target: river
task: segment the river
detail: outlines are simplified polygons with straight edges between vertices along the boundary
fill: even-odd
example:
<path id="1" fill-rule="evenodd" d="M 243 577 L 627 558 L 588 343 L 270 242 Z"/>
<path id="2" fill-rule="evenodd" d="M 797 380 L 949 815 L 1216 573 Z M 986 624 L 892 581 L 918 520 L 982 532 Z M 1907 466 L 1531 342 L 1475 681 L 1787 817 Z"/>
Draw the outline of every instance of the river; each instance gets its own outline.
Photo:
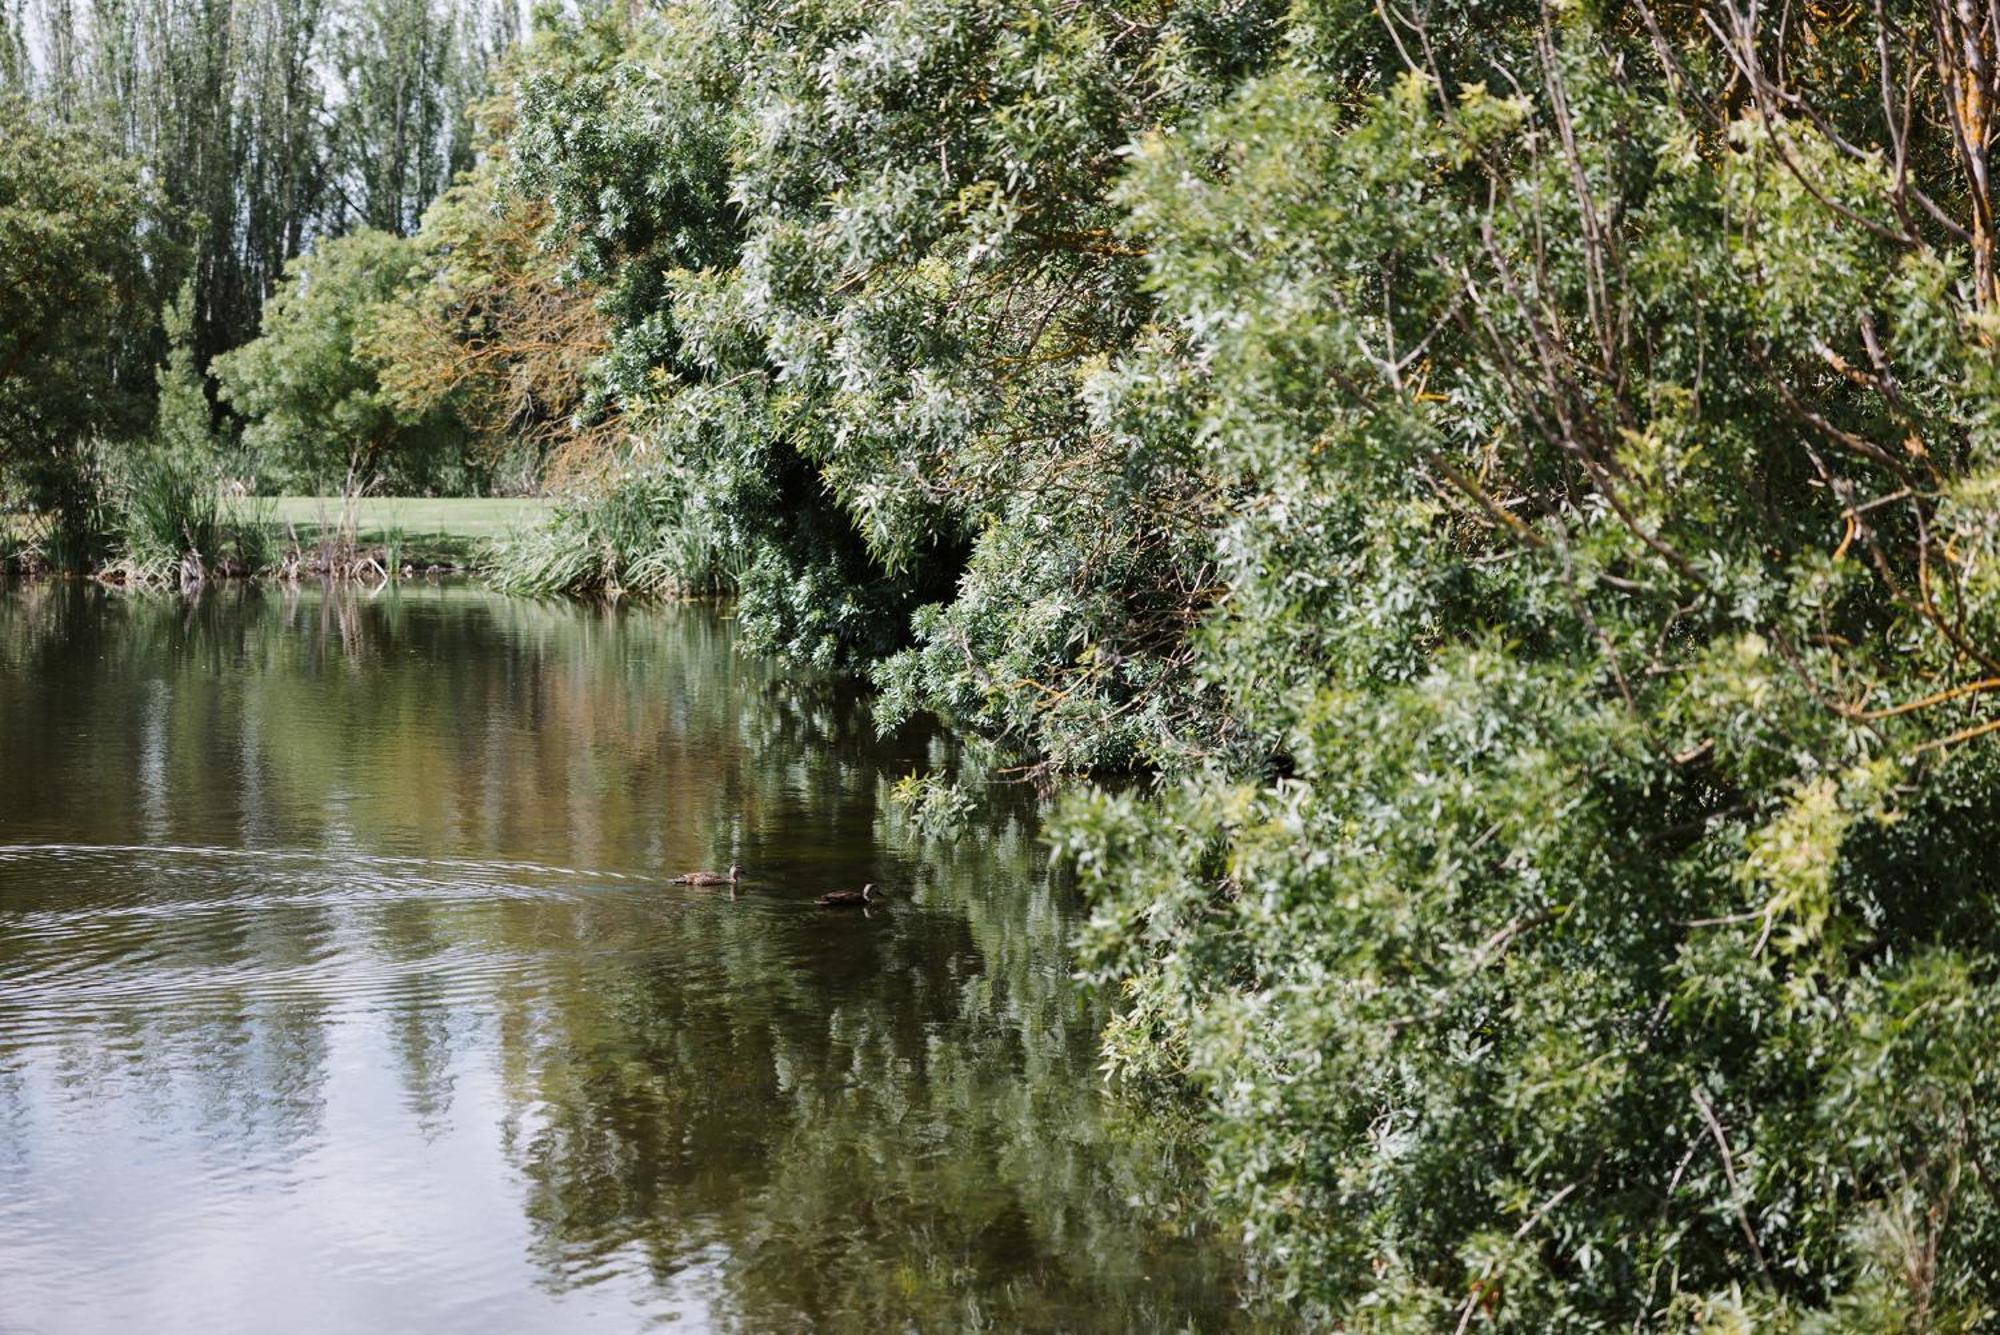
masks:
<path id="1" fill-rule="evenodd" d="M 844 683 L 790 676 L 737 651 L 726 607 L 592 608 L 414 583 L 379 591 L 229 587 L 186 602 L 52 584 L 0 593 L 0 1330 L 10 1334 L 426 1331 L 1216 1329 L 1233 1323 L 1237 1267 L 1191 1220 L 1192 1176 L 1160 1125 L 1104 1096 L 1096 1073 L 1098 1009 L 1073 980 L 1066 944 L 1082 909 L 1037 842 L 1034 804 L 928 727 L 877 738 L 864 697 Z M 889 798 L 895 779 L 917 770 L 955 774 L 979 799 L 957 839 L 917 830 Z M 891 892 L 878 910 L 822 911 L 813 896 L 870 880 Z M 670 886 L 667 876 L 737 861 L 747 870 L 739 892 Z"/>

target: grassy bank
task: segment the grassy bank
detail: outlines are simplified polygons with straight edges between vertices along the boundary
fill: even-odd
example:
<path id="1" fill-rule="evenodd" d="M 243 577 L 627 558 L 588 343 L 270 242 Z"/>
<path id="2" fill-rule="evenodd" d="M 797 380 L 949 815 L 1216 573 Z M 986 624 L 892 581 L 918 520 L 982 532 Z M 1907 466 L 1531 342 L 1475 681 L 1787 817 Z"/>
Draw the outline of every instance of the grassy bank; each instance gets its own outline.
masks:
<path id="1" fill-rule="evenodd" d="M 548 514 L 548 502 L 535 498 L 419 498 L 369 497 L 352 504 L 352 540 L 360 545 L 394 549 L 398 564 L 469 564 L 487 543 L 538 522 Z M 241 502 L 262 516 L 278 546 L 289 546 L 295 535 L 299 545 L 309 547 L 340 527 L 344 515 L 340 497 L 281 497 Z"/>
<path id="2" fill-rule="evenodd" d="M 206 523 L 217 530 L 197 539 L 207 566 L 225 570 L 278 574 L 291 561 L 300 574 L 312 568 L 314 554 L 370 558 L 386 569 L 443 565 L 459 568 L 484 564 L 488 544 L 541 523 L 552 510 L 549 502 L 533 498 L 366 498 L 344 513 L 339 496 L 228 498 Z M 167 580 L 179 559 L 181 533 L 190 519 L 183 499 L 155 525 L 165 535 L 142 552 L 127 532 L 123 554 L 99 572 L 119 582 Z M 33 516 L 0 512 L 0 572 L 40 569 L 40 531 Z M 221 533 L 237 534 L 224 543 Z"/>

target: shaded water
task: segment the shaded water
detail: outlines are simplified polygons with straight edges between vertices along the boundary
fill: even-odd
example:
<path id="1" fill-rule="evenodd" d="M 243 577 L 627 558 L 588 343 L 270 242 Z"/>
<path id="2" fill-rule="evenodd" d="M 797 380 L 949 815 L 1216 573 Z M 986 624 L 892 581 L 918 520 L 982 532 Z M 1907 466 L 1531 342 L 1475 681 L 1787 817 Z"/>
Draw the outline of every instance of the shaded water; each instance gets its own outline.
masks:
<path id="1" fill-rule="evenodd" d="M 1230 1322 L 1232 1269 L 1218 1247 L 1172 1226 L 1185 1184 L 1156 1132 L 1098 1095 L 1093 1014 L 1067 975 L 1077 904 L 1047 868 L 1021 795 L 994 790 L 958 842 L 927 840 L 900 821 L 887 789 L 910 770 L 959 764 L 949 739 L 917 729 L 877 741 L 863 702 L 835 685 L 789 680 L 734 652 L 728 615 L 704 608 L 605 611 L 418 586 L 381 594 L 229 590 L 190 604 L 48 587 L 0 595 L 0 1332 L 563 1331 L 658 1329 L 1212 1329 Z M 869 879 L 898 892 L 887 911 L 825 913 L 810 898 Z M 750 870 L 741 894 L 664 886 L 667 875 L 737 859 Z"/>

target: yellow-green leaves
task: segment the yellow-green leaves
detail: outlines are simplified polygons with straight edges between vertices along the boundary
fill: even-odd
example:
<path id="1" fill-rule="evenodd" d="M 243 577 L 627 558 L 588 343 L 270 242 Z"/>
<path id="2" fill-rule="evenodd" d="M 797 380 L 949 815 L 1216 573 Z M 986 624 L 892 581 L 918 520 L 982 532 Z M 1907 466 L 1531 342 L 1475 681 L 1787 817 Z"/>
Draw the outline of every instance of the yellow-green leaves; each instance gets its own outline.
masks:
<path id="1" fill-rule="evenodd" d="M 1889 806 L 1902 765 L 1886 756 L 1851 767 L 1841 775 L 1821 775 L 1795 786 L 1776 815 L 1747 836 L 1745 857 L 1738 867 L 1737 879 L 1765 898 L 1755 913 L 1761 925 L 1755 950 L 1767 944 L 1784 955 L 1820 950 L 1825 944 L 1830 922 L 1838 910 L 1835 894 L 1836 878 L 1850 830 L 1859 820 L 1886 821 L 1894 815 Z"/>

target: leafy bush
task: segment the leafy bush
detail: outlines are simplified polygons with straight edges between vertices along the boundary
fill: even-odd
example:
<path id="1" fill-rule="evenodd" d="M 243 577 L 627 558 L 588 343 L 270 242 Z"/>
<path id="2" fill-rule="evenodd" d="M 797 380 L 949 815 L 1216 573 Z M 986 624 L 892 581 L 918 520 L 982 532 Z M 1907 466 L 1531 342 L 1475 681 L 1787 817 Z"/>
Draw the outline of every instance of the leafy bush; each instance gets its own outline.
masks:
<path id="1" fill-rule="evenodd" d="M 912 773 L 895 782 L 890 793 L 891 803 L 911 829 L 924 839 L 956 840 L 977 804 L 972 795 L 945 776 Z"/>
<path id="2" fill-rule="evenodd" d="M 685 0 L 627 24 L 605 18 L 545 36 L 521 85 L 520 178 L 551 201 L 551 237 L 610 318 L 602 386 L 634 437 L 603 502 L 567 509 L 533 556 L 552 589 L 623 582 L 650 542 L 683 572 L 691 532 L 727 553 L 751 645 L 874 671 L 885 722 L 930 709 L 1039 753 L 1047 776 L 1125 767 L 1153 773 L 1153 791 L 1072 796 L 1054 834 L 1099 906 L 1086 942 L 1094 975 L 1128 1006 L 1108 1035 L 1110 1068 L 1131 1085 L 1199 1101 L 1212 1127 L 1214 1184 L 1254 1245 L 1262 1288 L 1314 1324 L 1353 1330 L 1970 1329 L 2000 1308 L 1996 1059 L 1978 1037 L 2000 1006 L 2000 893 L 1987 849 L 2000 807 L 2000 496 L 1994 419 L 2000 298 L 1987 171 L 2000 19 L 1942 6 L 1688 10 L 1567 5 L 1011 7 L 933 0 L 762 10 Z"/>
<path id="3" fill-rule="evenodd" d="M 168 212 L 134 168 L 86 133 L 50 123 L 23 103 L 0 93 L 0 499 L 20 500 L 40 515 L 40 553 L 58 569 L 84 569 L 95 559 L 105 534 L 99 443 L 144 434 L 152 408 L 152 367 L 162 348 L 158 315 L 184 257 L 166 241 Z"/>
<path id="4" fill-rule="evenodd" d="M 244 444 L 283 485 L 311 494 L 380 489 L 400 494 L 453 493 L 476 489 L 478 473 L 466 456 L 464 430 L 442 406 L 405 410 L 381 384 L 379 362 L 367 350 L 365 336 L 404 293 L 419 259 L 410 241 L 371 230 L 323 240 L 313 252 L 287 266 L 284 283 L 266 304 L 261 335 L 247 345 L 214 359 L 224 399 L 245 418 Z"/>
<path id="5" fill-rule="evenodd" d="M 1155 799 L 1079 797 L 1060 833 L 1100 906 L 1088 942 L 1096 974 L 1134 998 L 1116 1062 L 1192 1081 L 1215 1115 L 1214 1179 L 1247 1220 L 1273 1290 L 1350 1329 L 1967 1329 L 1996 1307 L 2000 1220 L 1989 1191 L 1999 1060 L 1957 1037 L 2000 1003 L 2000 916 L 1987 846 L 2000 790 L 1984 698 L 2000 624 L 1989 578 L 1991 310 L 1972 256 L 1920 222 L 1900 230 L 1894 173 L 1799 124 L 1728 117 L 1717 53 L 1691 37 L 1664 69 L 1651 33 L 1573 11 L 1556 27 L 1535 13 L 1403 34 L 1441 54 L 1355 105 L 1333 97 L 1314 63 L 1252 82 L 1234 102 L 1140 146 L 1123 190 L 1163 308 L 1192 338 L 1152 370 L 1198 396 L 1208 467 L 1249 487 L 1216 534 L 1227 601 L 1203 630 L 1199 669 L 1272 747 L 1273 775 L 1204 766 Z M 1844 107 L 1867 33 L 1849 32 L 1792 68 L 1789 95 Z M 1920 157 L 1926 188 L 1954 198 L 1952 161 Z"/>

